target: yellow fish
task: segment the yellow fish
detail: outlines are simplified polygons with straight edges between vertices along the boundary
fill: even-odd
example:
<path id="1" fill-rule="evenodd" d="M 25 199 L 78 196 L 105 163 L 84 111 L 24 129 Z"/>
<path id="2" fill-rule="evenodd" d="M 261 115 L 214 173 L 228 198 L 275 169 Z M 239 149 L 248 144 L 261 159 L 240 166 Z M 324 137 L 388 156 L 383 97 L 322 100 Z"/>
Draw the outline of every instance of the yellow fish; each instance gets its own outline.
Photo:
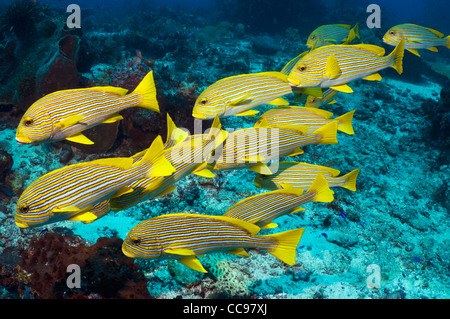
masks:
<path id="1" fill-rule="evenodd" d="M 324 25 L 317 28 L 310 34 L 307 40 L 307 46 L 311 48 L 318 48 L 322 46 L 336 44 L 348 44 L 352 42 L 356 38 L 354 37 L 360 38 L 359 33 L 359 25 L 357 22 L 353 29 L 350 25 L 344 24 L 336 24 Z"/>
<path id="2" fill-rule="evenodd" d="M 65 139 L 74 142 L 84 144 L 94 144 L 80 132 L 103 123 L 112 123 L 122 119 L 118 112 L 131 107 L 138 106 L 159 112 L 159 107 L 156 97 L 156 90 L 153 77 L 153 71 L 150 71 L 132 93 L 128 94 L 126 89 L 115 87 L 95 87 L 83 89 L 74 89 L 58 91 L 47 95 L 32 104 L 24 114 L 18 126 L 16 133 L 16 140 L 21 144 L 51 142 Z"/>
<path id="3" fill-rule="evenodd" d="M 437 46 L 444 46 L 450 49 L 450 36 L 445 37 L 442 33 L 433 29 L 420 26 L 414 24 L 406 23 L 404 24 L 396 25 L 388 30 L 383 37 L 384 42 L 390 45 L 397 45 L 403 38 L 405 41 L 405 49 L 418 56 L 421 56 L 416 49 L 427 49 L 434 52 L 438 52 Z"/>
<path id="4" fill-rule="evenodd" d="M 265 250 L 287 264 L 294 265 L 297 246 L 304 231 L 302 228 L 286 231 L 281 233 L 266 235 L 256 235 L 261 229 L 254 224 L 230 217 L 196 214 L 179 213 L 162 215 L 144 221 L 133 227 L 124 240 L 122 250 L 125 255 L 132 258 L 159 259 L 174 259 L 194 270 L 206 273 L 205 269 L 197 258 L 207 253 L 222 252 L 249 257 L 244 248 L 252 249 Z"/>
<path id="5" fill-rule="evenodd" d="M 195 103 L 192 115 L 198 119 L 213 119 L 217 114 L 222 118 L 232 116 L 256 116 L 260 111 L 250 109 L 263 104 L 276 105 L 288 105 L 289 103 L 281 97 L 291 93 L 297 94 L 298 89 L 291 87 L 287 80 L 287 75 L 280 72 L 265 72 L 250 74 L 244 74 L 225 78 L 218 81 L 208 87 L 200 94 Z"/>
<path id="6" fill-rule="evenodd" d="M 403 39 L 389 55 L 384 56 L 385 51 L 384 48 L 378 46 L 365 44 L 349 45 L 336 45 L 324 46 L 314 50 L 302 57 L 296 64 L 289 75 L 288 79 L 291 85 L 297 87 L 326 88 L 331 88 L 337 91 L 349 93 L 354 91 L 346 84 L 357 79 L 373 80 L 381 81 L 381 77 L 377 72 L 383 69 L 390 67 L 394 68 L 400 75 L 403 71 L 402 64 L 404 49 L 404 43 Z"/>

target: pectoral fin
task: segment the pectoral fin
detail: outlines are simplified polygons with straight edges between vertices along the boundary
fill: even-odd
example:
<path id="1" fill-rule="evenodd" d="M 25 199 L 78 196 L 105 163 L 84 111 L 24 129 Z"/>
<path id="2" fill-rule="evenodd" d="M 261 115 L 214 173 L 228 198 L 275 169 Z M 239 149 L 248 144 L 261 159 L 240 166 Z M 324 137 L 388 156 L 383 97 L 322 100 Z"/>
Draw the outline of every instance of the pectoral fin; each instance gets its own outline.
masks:
<path id="1" fill-rule="evenodd" d="M 92 141 L 84 135 L 81 133 L 79 133 L 68 137 L 66 137 L 66 140 L 76 143 L 88 145 L 92 145 L 95 143 Z"/>
<path id="2" fill-rule="evenodd" d="M 80 209 L 78 207 L 74 206 L 67 206 L 65 207 L 57 207 L 52 210 L 52 212 L 57 213 L 73 212 L 76 213 L 80 211 Z"/>
<path id="3" fill-rule="evenodd" d="M 231 107 L 240 105 L 245 104 L 251 102 L 251 100 L 249 100 L 250 96 L 250 93 L 246 93 L 242 95 L 241 95 L 230 101 L 228 103 Z"/>
<path id="4" fill-rule="evenodd" d="M 82 120 L 84 116 L 82 115 L 75 115 L 71 116 L 68 117 L 55 124 L 55 127 L 59 128 L 61 130 L 73 126 L 73 125 L 81 123 Z"/>
<path id="5" fill-rule="evenodd" d="M 341 73 L 341 71 L 335 56 L 332 54 L 328 56 L 324 75 L 329 79 L 334 79 L 338 77 Z"/>

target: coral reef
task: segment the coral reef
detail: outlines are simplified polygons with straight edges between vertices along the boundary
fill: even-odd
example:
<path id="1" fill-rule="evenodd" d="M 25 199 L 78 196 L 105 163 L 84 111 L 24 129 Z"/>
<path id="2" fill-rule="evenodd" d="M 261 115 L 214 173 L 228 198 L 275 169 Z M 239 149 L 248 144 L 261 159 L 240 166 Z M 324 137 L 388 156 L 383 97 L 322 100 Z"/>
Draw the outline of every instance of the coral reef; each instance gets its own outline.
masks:
<path id="1" fill-rule="evenodd" d="M 16 290 L 19 297 L 25 297 L 41 299 L 69 298 L 78 299 L 113 298 L 134 299 L 150 298 L 146 285 L 143 274 L 138 271 L 138 265 L 123 255 L 121 250 L 122 240 L 118 238 L 99 238 L 95 244 L 91 246 L 79 237 L 69 233 L 46 232 L 30 240 L 29 244 L 25 247 L 20 249 L 6 249 L 1 256 L 3 267 L 0 277 L 3 286 L 12 291 Z M 81 270 L 81 287 L 72 289 L 68 288 L 67 280 L 70 273 L 67 267 L 73 264 L 79 266 Z"/>
<path id="2" fill-rule="evenodd" d="M 120 246 L 130 228 L 142 220 L 169 212 L 194 212 L 220 215 L 239 200 L 263 191 L 253 185 L 254 173 L 247 170 L 219 172 L 211 179 L 191 175 L 180 181 L 174 192 L 123 211 L 109 214 L 93 223 L 61 222 L 37 236 L 41 229 L 19 230 L 14 223 L 14 212 L 18 197 L 27 185 L 49 171 L 70 164 L 105 157 L 129 156 L 148 147 L 156 135 L 166 135 L 166 112 L 177 125 L 193 132 L 192 102 L 203 89 L 221 78 L 244 73 L 280 70 L 290 60 L 306 49 L 305 40 L 314 27 L 339 20 L 353 24 L 367 17 L 339 1 L 333 8 L 314 1 L 229 1 L 218 1 L 213 13 L 152 6 L 144 2 L 139 10 L 132 9 L 111 19 L 111 13 L 85 9 L 82 31 L 65 29 L 65 12 L 39 7 L 39 18 L 28 11 L 28 21 L 35 26 L 33 46 L 24 33 L 8 23 L 0 44 L 0 185 L 0 298 L 248 298 L 261 299 L 350 298 L 449 298 L 448 214 L 450 207 L 449 149 L 450 87 L 445 72 L 438 72 L 423 61 L 409 52 L 405 53 L 404 73 L 399 76 L 392 70 L 383 71 L 381 82 L 354 81 L 354 94 L 338 94 L 336 103 L 322 107 L 338 116 L 356 109 L 353 123 L 356 134 L 352 136 L 338 134 L 338 145 L 304 147 L 305 153 L 288 159 L 337 168 L 343 172 L 362 167 L 355 192 L 335 189 L 335 200 L 329 204 L 305 205 L 306 211 L 278 218 L 276 230 L 262 230 L 263 235 L 303 226 L 306 230 L 297 251 L 297 264 L 289 268 L 268 254 L 252 251 L 249 258 L 216 253 L 201 260 L 209 274 L 197 273 L 174 261 L 133 261 L 122 254 Z M 97 142 L 94 147 L 77 147 L 67 142 L 34 146 L 18 145 L 14 139 L 15 129 L 25 109 L 45 93 L 60 89 L 109 85 L 122 87 L 132 91 L 150 69 L 154 72 L 161 114 L 135 108 L 121 113 L 125 120 L 86 131 L 86 135 Z M 67 264 L 80 265 L 82 276 L 80 289 L 67 288 Z M 240 128 L 253 126 L 255 118 L 235 117 L 221 120 L 223 128 Z M 381 267 L 381 287 L 367 287 L 368 266 L 373 264 Z M 362 42 L 381 45 L 382 30 L 361 28 Z M 431 65 L 448 65 L 448 52 L 443 47 Z M 387 11 L 383 23 L 397 21 Z M 211 121 L 202 121 L 202 131 L 210 127 Z M 261 114 L 271 106 L 257 107 Z"/>

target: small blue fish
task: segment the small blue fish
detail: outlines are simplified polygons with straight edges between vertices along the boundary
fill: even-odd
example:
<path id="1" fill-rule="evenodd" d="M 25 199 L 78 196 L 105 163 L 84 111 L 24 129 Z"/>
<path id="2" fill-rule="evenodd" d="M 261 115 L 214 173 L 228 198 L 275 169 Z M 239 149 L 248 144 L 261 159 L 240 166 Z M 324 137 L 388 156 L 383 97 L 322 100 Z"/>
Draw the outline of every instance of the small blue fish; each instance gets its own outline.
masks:
<path id="1" fill-rule="evenodd" d="M 37 238 L 41 237 L 42 235 L 48 232 L 48 228 L 44 228 L 46 229 L 42 229 L 37 235 Z"/>
<path id="2" fill-rule="evenodd" d="M 321 235 L 327 238 L 328 237 L 326 233 L 321 233 Z"/>

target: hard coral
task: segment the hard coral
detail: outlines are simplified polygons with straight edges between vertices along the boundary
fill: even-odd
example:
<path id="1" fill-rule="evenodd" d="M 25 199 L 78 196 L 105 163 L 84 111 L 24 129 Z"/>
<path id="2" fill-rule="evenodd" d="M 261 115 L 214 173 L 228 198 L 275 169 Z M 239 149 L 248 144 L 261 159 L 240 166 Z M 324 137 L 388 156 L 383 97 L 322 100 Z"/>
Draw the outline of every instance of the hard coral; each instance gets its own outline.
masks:
<path id="1" fill-rule="evenodd" d="M 29 280 L 27 284 L 33 297 L 41 299 L 68 298 L 91 298 L 95 296 L 99 298 L 150 298 L 143 275 L 136 271 L 138 267 L 133 260 L 126 257 L 121 251 L 122 240 L 117 238 L 99 238 L 96 244 L 89 246 L 78 237 L 70 234 L 61 234 L 54 232 L 49 232 L 31 240 L 28 248 L 22 252 L 19 266 Z M 66 283 L 71 272 L 67 272 L 67 267 L 72 264 L 79 265 L 81 274 L 81 288 L 69 288 Z"/>

